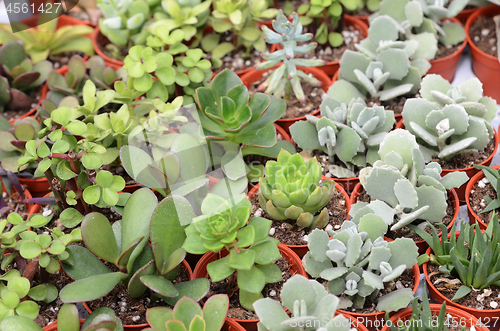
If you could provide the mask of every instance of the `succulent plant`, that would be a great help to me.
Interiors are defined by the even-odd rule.
[[[260,207],[274,219],[279,221],[290,220],[295,221],[299,227],[323,228],[328,224],[329,220],[328,210],[325,206],[331,200],[335,193],[335,182],[331,179],[326,179],[321,182],[321,165],[317,162],[316,158],[311,158],[306,163],[300,154],[291,155],[288,151],[282,150],[278,156],[277,161],[267,161],[265,171],[266,176],[259,179],[259,192],[258,194]]]
[[[22,42],[25,52],[31,59],[34,65],[46,59],[50,56],[69,52],[79,52],[90,55],[94,55],[94,52],[91,40],[87,35],[93,33],[93,28],[86,25],[66,25],[57,29],[58,17],[54,17],[55,12],[51,13],[45,11],[40,15],[38,27],[35,29],[31,29],[27,26],[21,23],[17,23],[14,32],[10,25],[0,24],[0,45],[10,41],[18,41]]]
[[[210,297],[203,306],[203,310],[194,300],[185,297],[178,301],[174,308],[160,307],[151,308],[147,310],[146,315],[150,328],[144,329],[147,331],[154,331],[169,330],[173,329],[181,331],[220,331],[224,323],[229,305],[229,300],[227,295],[218,294]]]
[[[293,124],[290,129],[293,140],[300,148],[307,151],[320,150],[328,155],[330,163],[334,163],[337,158],[344,163],[345,168],[333,164],[328,168],[335,177],[344,178],[357,177],[353,167],[364,167],[368,164],[372,164],[379,159],[378,152],[379,145],[385,136],[393,127],[395,121],[393,111],[387,110],[380,106],[367,107],[363,99],[352,99],[348,106],[328,96],[321,104],[321,118],[306,115],[307,121],[300,121]]]
[[[500,286],[500,260],[499,256],[500,244],[500,233],[498,215],[493,213],[487,228],[483,233],[480,228],[477,222],[473,225],[466,223],[461,224],[458,236],[455,235],[456,228],[454,223],[448,238],[448,232],[445,226],[441,226],[442,234],[440,238],[434,228],[431,235],[416,227],[412,227],[429,245],[432,250],[431,256],[424,255],[418,258],[420,263],[429,261],[439,266],[439,271],[445,274],[449,274],[459,279],[462,284],[451,300],[454,302],[466,296],[473,290],[480,290],[485,289],[493,285]]]
[[[497,199],[492,199],[488,196],[484,196],[483,198],[488,205],[480,212],[481,214],[489,212],[496,209],[500,208],[500,202],[498,196],[498,191],[500,191],[498,186],[500,175],[500,171],[483,165],[474,165],[475,168],[481,170],[486,178],[489,182],[495,191],[497,195]]]
[[[1,64],[0,71],[0,112],[7,110],[28,110],[32,108],[32,99],[30,96],[31,91],[45,82],[49,73],[52,69],[52,63],[46,60],[33,64],[31,59],[27,56],[21,43],[14,41],[7,41],[0,48],[0,60]]]
[[[313,230],[309,236],[309,251],[303,258],[303,266],[312,277],[319,277],[328,280],[328,290],[335,295],[343,295],[338,308],[353,307],[357,309],[362,309],[366,301],[377,303],[377,311],[396,311],[407,306],[413,298],[412,289],[404,288],[393,291],[384,296],[379,296],[379,291],[384,288],[384,284],[392,281],[416,263],[418,254],[416,245],[411,238],[399,238],[391,242],[387,242],[381,237],[376,225],[369,222],[358,225],[351,221],[345,221],[338,232],[331,231],[327,232],[317,229]]]
[[[255,310],[259,318],[258,329],[264,331],[304,330],[308,326],[315,326],[316,330],[334,331],[332,330],[347,331],[351,330],[349,320],[341,314],[334,316],[340,301],[337,297],[327,292],[323,285],[314,280],[310,280],[300,275],[295,275],[284,283],[280,296],[282,302],[284,307],[291,311],[291,318],[278,301],[268,298],[257,300],[254,304]]]
[[[65,331],[89,331],[93,330],[108,331],[118,331],[123,330],[123,325],[120,319],[116,316],[114,311],[110,308],[106,307],[99,308],[91,313],[80,328],[80,320],[77,306],[74,304],[69,304],[67,303],[62,305],[58,313],[57,320],[58,328],[64,328]]]
[[[322,66],[326,63],[322,60],[316,60],[299,58],[295,58],[295,54],[299,53],[303,54],[312,51],[317,45],[317,43],[311,43],[301,46],[297,46],[297,42],[306,42],[313,38],[313,34],[302,34],[302,25],[299,21],[298,15],[295,12],[291,23],[282,12],[279,12],[273,22],[273,27],[276,32],[263,25],[262,29],[266,36],[266,42],[270,44],[281,44],[284,48],[263,56],[267,61],[260,63],[254,67],[258,70],[262,70],[271,68],[281,63],[281,66],[273,70],[266,80],[257,88],[259,91],[264,90],[268,94],[273,94],[278,97],[283,97],[288,100],[292,94],[305,105],[305,96],[301,84],[301,79],[312,86],[321,86],[321,82],[317,78],[308,76],[301,70],[297,69],[297,66],[308,67]]]
[[[393,19],[385,15],[381,15],[373,20],[370,25],[368,37],[355,46],[359,52],[346,50],[340,60],[339,79],[329,88],[328,95],[337,100],[347,104],[354,98],[364,98],[370,96],[385,101],[410,93],[416,93],[419,88],[421,78],[431,66],[428,61],[416,55],[421,46],[416,40],[400,40],[399,34],[403,28]]]
[[[128,294],[134,298],[140,297],[149,289],[152,295],[174,305],[184,295],[198,301],[208,292],[208,279],[199,279],[174,285],[171,281],[176,277],[178,270],[177,266],[182,262],[186,253],[181,247],[186,239],[184,229],[194,216],[192,209],[188,201],[178,196],[167,197],[158,204],[154,193],[146,187],[132,193],[125,206],[122,220],[111,224],[105,216],[99,213],[90,213],[85,216],[81,225],[82,236],[86,247],[74,246],[68,247],[69,258],[61,263],[65,271],[75,281],[62,289],[60,293],[61,300],[66,303],[94,300],[107,294],[117,285],[121,283],[127,286]],[[119,271],[112,272],[100,259],[115,265]],[[164,218],[168,214],[172,217]],[[147,239],[151,239],[151,245]]]
[[[205,52],[210,53],[215,67],[220,67],[222,63],[221,59],[231,52],[243,47],[247,57],[253,48],[258,51],[264,52],[266,48],[262,32],[257,25],[257,22],[276,16],[277,9],[269,8],[266,0],[215,0],[213,3],[213,10],[209,19],[209,24],[214,28],[214,33],[204,36],[201,42],[201,47]],[[232,32],[233,36],[233,42],[221,42],[221,35],[227,32]]]
[[[417,220],[424,220],[434,223],[441,222],[446,213],[447,203],[447,196],[446,191],[460,186],[468,180],[468,176],[463,172],[454,172],[441,177],[441,166],[435,162],[425,164],[423,155],[420,150],[415,138],[406,130],[398,129],[387,134],[380,145],[379,154],[381,160],[375,162],[372,167],[362,168],[359,177],[364,189],[371,199],[371,203],[359,202],[351,207],[350,214],[353,222],[359,224],[370,222],[377,225],[382,234],[386,233],[389,227],[391,231],[397,230]],[[425,222],[420,226],[426,226]]]
[[[469,80],[457,88],[450,88],[449,83],[434,75],[423,80],[424,84],[421,90],[422,98],[408,99],[403,109],[403,122],[407,130],[416,136],[420,145],[426,148],[427,153],[448,160],[459,154],[468,153],[473,153],[484,150],[495,134],[490,122],[494,112],[493,107],[494,101],[488,98],[482,98],[481,83],[476,79]]]
[[[194,254],[203,254],[209,251],[218,252],[226,248],[228,255],[208,264],[207,270],[212,282],[218,282],[232,276],[230,284],[234,283],[236,274],[240,305],[249,310],[253,310],[252,304],[262,297],[262,291],[266,283],[274,283],[282,280],[281,271],[278,266],[273,263],[281,257],[278,247],[279,242],[268,236],[272,221],[258,217],[248,220],[251,210],[251,204],[244,194],[226,199],[216,195],[209,193],[203,201],[201,208],[203,214],[193,219],[193,221],[186,229],[187,238],[182,247],[188,252]]]
[[[446,46],[459,44],[465,40],[465,30],[461,24],[449,21],[442,21],[442,19],[455,17],[468,4],[468,0],[452,0],[447,6],[447,1],[437,0],[428,0],[424,1],[416,0],[406,0],[402,1],[386,0],[382,0],[378,14],[384,15],[388,15],[397,21],[406,31],[406,37],[410,39],[414,38],[419,41],[430,42],[429,33],[435,36],[434,40]],[[437,50],[437,43],[426,52],[425,58],[429,60],[433,59]]]

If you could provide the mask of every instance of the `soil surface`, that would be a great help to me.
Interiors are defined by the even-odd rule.
[[[395,115],[402,113],[406,100],[412,98],[419,98],[421,94],[418,93],[414,94],[409,94],[397,97],[386,101],[382,101],[377,97],[368,97],[364,100],[369,108],[375,105],[382,105],[387,110],[393,110]]]
[[[128,52],[129,48],[125,46],[120,47],[113,44],[109,41],[107,37],[106,37],[100,32],[97,36],[96,41],[99,48],[105,55],[113,59],[120,60],[118,61],[123,61],[124,59],[128,54]]]
[[[443,169],[462,169],[471,167],[475,164],[478,164],[485,161],[493,152],[495,147],[495,139],[493,138],[488,144],[485,150],[472,154],[461,154],[457,155],[448,161],[436,157],[431,160],[440,164]]]
[[[492,305],[498,308],[497,306],[500,301],[500,288],[496,286],[492,286],[482,290],[472,290],[468,295],[456,301],[456,303],[465,306],[476,309],[487,310],[493,310]],[[451,300],[462,284],[459,279],[447,274],[440,273],[436,265],[429,263],[428,266],[428,274],[431,282],[442,295]]]
[[[487,17],[483,16],[478,18],[471,26],[469,32],[471,38],[475,45],[484,52],[494,57],[498,57],[497,42],[497,38],[495,30],[495,24],[492,17]]]
[[[108,307],[114,310],[116,314],[122,321],[124,325],[135,325],[147,323],[146,318],[146,311],[148,308],[160,306],[169,306],[162,300],[153,302],[150,297],[151,291],[148,291],[139,298],[131,298],[128,294],[127,288],[121,285],[115,287],[109,294],[99,299],[87,303],[91,310],[93,311],[101,307]],[[178,275],[172,283],[175,284],[190,280],[189,279],[187,272],[181,263]]]
[[[35,320],[35,321],[39,326],[43,327],[56,321],[58,313],[60,308],[63,304],[59,296],[54,301],[50,303],[38,302],[40,309],[39,314]],[[32,288],[43,283],[48,283],[54,285],[58,290],[59,293],[62,288],[71,282],[67,275],[64,272],[60,271],[53,275],[48,274],[50,278],[45,281],[41,281],[39,278],[39,272],[32,283],[31,288]]]
[[[73,55],[78,55],[82,58],[83,58],[87,55],[85,53],[77,52],[67,52],[69,53],[64,53],[59,55],[55,55],[49,56],[48,60],[53,63],[54,69],[58,69],[61,68],[69,63],[69,61]]]
[[[498,209],[485,213],[480,213],[489,205],[483,199],[486,195],[493,200],[497,198],[497,193],[493,187],[485,177],[484,179],[475,183],[473,190],[471,190],[471,194],[469,200],[471,206],[476,215],[486,224],[489,224],[491,217],[494,212],[499,212]],[[487,180],[487,183],[484,181],[483,180]]]
[[[236,274],[234,273],[233,275],[219,282],[211,283],[209,292],[206,297],[207,299],[213,295],[218,294],[228,294],[230,298],[230,303],[227,316],[232,318],[248,320],[259,318],[254,312],[244,309],[239,303],[238,287],[237,285]],[[275,262],[282,272],[283,280],[279,282],[266,284],[262,293],[265,298],[270,298],[274,300],[280,301],[280,293],[284,283],[293,276],[293,271],[291,270],[291,266],[285,258],[283,256]]]
[[[7,203],[8,207],[10,207],[12,211],[17,213],[25,220],[27,219],[29,211],[27,207],[27,204],[21,203],[17,203],[20,198],[18,193],[17,193],[14,188],[12,191],[12,195],[9,196],[7,192],[2,192],[2,199]]]
[[[306,100],[306,104],[304,105],[297,99],[293,93],[291,97],[287,100],[285,100],[287,106],[285,114],[280,119],[291,119],[301,117],[309,114],[319,109],[320,106],[323,100],[323,95],[326,94],[321,87],[314,87],[302,81],[301,80],[301,84]],[[260,92],[264,92],[265,88],[258,90],[259,85],[265,82],[267,78],[272,72],[265,72],[262,78],[256,82],[251,83],[249,89],[249,94],[251,98],[255,93]]]
[[[358,17],[363,16],[369,16],[373,14],[368,8],[364,7],[364,8],[358,11],[354,12],[349,12],[350,15]]]
[[[443,58],[454,53],[459,50],[462,45],[462,42],[455,45],[445,46],[439,43],[438,44],[438,49],[434,59],[438,59]]]
[[[227,54],[222,60],[222,65],[218,68],[214,68],[213,72],[217,74],[227,68],[235,72],[245,70],[253,67],[254,66],[266,60],[261,56],[261,52],[253,49],[246,55],[244,48],[240,48]],[[232,42],[233,38],[233,33],[225,33],[221,38],[221,43],[225,41]],[[270,45],[266,43],[267,50],[263,53],[268,54],[270,49]]]
[[[270,236],[280,241],[280,243],[288,245],[308,245],[307,237],[312,230],[313,229],[299,227],[291,221],[291,223],[273,220],[260,206],[258,199],[258,194],[255,194],[251,201],[252,203],[252,212],[250,217],[262,217],[273,221],[271,227]],[[335,230],[340,229],[341,224],[346,220],[347,216],[346,203],[345,198],[340,191],[336,190],[335,194],[326,206],[329,212],[329,225]]]

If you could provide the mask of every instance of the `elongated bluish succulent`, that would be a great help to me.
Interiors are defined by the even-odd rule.
[[[258,195],[261,208],[265,211],[275,220],[294,220],[301,227],[321,228],[325,227],[329,220],[328,211],[325,207],[335,193],[335,182],[331,179],[327,179],[321,182],[321,165],[317,162],[316,158],[311,158],[306,163],[300,154],[291,155],[288,151],[282,150],[278,156],[277,161],[268,161],[266,164],[266,176],[259,179],[259,191]]]
[[[265,34],[266,42],[270,44],[281,44],[283,48],[263,57],[268,61],[255,65],[257,70],[269,69],[281,63],[282,65],[274,70],[264,82],[258,88],[258,90],[265,90],[266,93],[289,99],[293,92],[297,99],[305,104],[305,96],[301,84],[301,80],[303,80],[312,86],[321,86],[321,82],[317,79],[306,74],[296,66],[307,67],[312,67],[324,65],[325,61],[299,58],[295,58],[295,53],[304,54],[314,50],[317,45],[316,41],[302,46],[297,46],[297,42],[306,42],[312,39],[313,35],[309,33],[302,34],[302,26],[296,13],[293,14],[293,22],[289,21],[284,14],[280,11],[273,22],[274,32],[265,26],[261,27]]]
[[[307,272],[314,277],[320,277],[327,280],[330,293],[342,296],[339,308],[353,307],[357,309],[362,309],[366,301],[377,304],[377,311],[394,311],[406,307],[413,298],[413,291],[409,288],[404,288],[393,291],[384,296],[379,296],[379,291],[384,289],[384,284],[392,281],[416,263],[418,254],[417,248],[412,239],[400,238],[388,243],[381,237],[376,224],[369,222],[363,222],[358,225],[351,221],[347,221],[342,224],[341,230],[335,232],[331,231],[327,232],[317,229],[309,235],[309,252],[303,257],[303,264]]]
[[[355,177],[358,175],[353,171],[355,166],[362,167],[373,163],[379,159],[378,152],[379,144],[394,125],[394,111],[386,110],[381,106],[367,107],[362,99],[352,99],[348,106],[332,98],[326,98],[321,105],[321,118],[306,115],[307,121],[300,121],[293,124],[290,129],[294,142],[301,148],[308,151],[321,150],[327,154],[331,163],[337,158],[345,164],[345,168],[331,164],[329,169],[333,176],[343,178]]]

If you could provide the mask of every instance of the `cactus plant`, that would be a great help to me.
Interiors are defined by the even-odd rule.
[[[308,151],[320,150],[327,154],[330,163],[334,163],[337,158],[344,163],[345,168],[332,164],[329,169],[333,176],[343,178],[356,177],[355,167],[364,167],[368,164],[372,164],[379,159],[378,152],[379,145],[387,133],[394,127],[394,111],[386,110],[381,106],[367,107],[363,99],[353,99],[348,105],[328,97],[321,103],[321,118],[306,115],[307,121],[300,121],[293,124],[290,129],[294,142],[301,148]]]
[[[404,288],[392,291],[384,296],[379,296],[380,290],[384,289],[384,284],[392,281],[416,263],[418,254],[416,244],[409,238],[399,238],[391,242],[385,241],[380,235],[376,223],[364,222],[357,225],[351,221],[345,221],[338,232],[315,229],[309,236],[309,252],[303,257],[303,264],[307,272],[314,277],[320,277],[327,280],[330,293],[342,296],[339,308],[353,307],[360,310],[368,302],[377,303],[377,311],[396,311],[407,306],[413,298],[413,291],[408,288]]]
[[[316,160],[316,158],[311,158],[306,163],[300,154],[291,155],[288,151],[282,150],[278,156],[277,161],[267,161],[265,169],[266,176],[259,179],[259,188],[258,197],[261,208],[271,216],[274,220],[294,220],[300,227],[323,228],[327,225],[329,220],[328,211],[325,206],[335,194],[335,182],[331,179],[326,179],[321,182],[321,166]]]
[[[425,164],[423,155],[420,150],[415,138],[407,131],[399,129],[388,133],[380,145],[379,154],[381,160],[374,163],[373,167],[366,167],[360,171],[360,182],[371,199],[371,203],[359,202],[354,205],[350,212],[354,222],[359,224],[370,221],[378,224],[380,230],[385,234],[390,226],[391,231],[397,230],[417,220],[426,220],[433,223],[441,222],[446,213],[447,201],[446,190],[460,186],[468,180],[468,176],[463,172],[450,173],[441,178],[441,167],[435,162]],[[424,221],[421,226],[427,225]]]
[[[450,84],[438,76],[433,75],[424,79],[421,91],[423,98],[408,99],[403,109],[403,122],[408,130],[418,138],[419,144],[423,147],[433,156],[448,160],[459,154],[466,153],[476,153],[484,150],[495,134],[490,122],[495,113],[494,106],[495,102],[488,98],[481,97],[482,93],[481,84],[477,79],[470,80],[455,88],[451,88]]]
[[[270,44],[282,44],[283,48],[272,53],[263,56],[267,61],[259,64],[254,67],[258,70],[262,70],[271,68],[278,64],[282,64],[281,66],[273,70],[269,76],[257,89],[260,91],[265,89],[265,92],[279,97],[283,97],[288,100],[293,95],[303,104],[305,104],[305,96],[301,84],[301,79],[312,86],[321,86],[321,82],[316,78],[308,76],[301,70],[296,68],[297,66],[308,67],[322,66],[326,63],[321,60],[316,60],[299,58],[295,58],[296,53],[304,54],[313,50],[317,45],[317,43],[311,43],[301,46],[297,46],[297,42],[306,42],[312,39],[312,34],[302,34],[302,25],[299,21],[298,15],[294,13],[292,22],[288,21],[284,14],[280,11],[273,22],[273,26],[275,32],[263,25],[262,29],[266,36],[266,42]]]
[[[269,298],[257,300],[254,304],[255,310],[259,318],[258,329],[264,331],[300,331],[305,329],[310,326],[315,326],[315,330],[334,331],[347,331],[351,330],[349,320],[341,314],[334,316],[340,301],[336,296],[328,293],[324,287],[315,280],[309,280],[300,275],[295,275],[284,283],[280,296],[282,302],[284,307],[291,311],[291,318],[278,302]]]

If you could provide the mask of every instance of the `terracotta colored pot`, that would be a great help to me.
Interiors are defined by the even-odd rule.
[[[467,39],[462,42],[462,43],[459,49],[453,53],[447,56],[438,59],[434,59],[430,61],[431,67],[427,73],[428,74],[438,74],[450,82],[452,82],[455,75],[456,67],[464,49],[467,44]],[[454,18],[448,18],[443,21],[449,21],[463,25],[458,19]]]
[[[359,321],[363,321],[363,324],[367,327],[371,329],[383,326],[384,322],[385,310],[384,312],[364,313],[359,313],[341,310],[337,311],[341,313],[346,316],[350,315]],[[415,293],[419,285],[420,279],[420,273],[419,268],[417,263],[412,268],[414,282],[413,291]]]
[[[43,328],[44,331],[57,331],[57,321],[48,325]],[[80,319],[80,327],[84,325],[85,319]]]
[[[447,191],[448,195],[448,199],[449,199],[454,208],[454,214],[451,222],[447,225],[447,229],[450,230],[455,222],[458,216],[459,210],[459,200],[455,189],[450,189],[452,190]],[[350,204],[351,206],[356,203],[360,196],[360,194],[363,189],[361,183],[358,183],[352,193],[350,199]],[[420,254],[424,253],[429,246],[424,240],[419,240],[414,242],[418,246],[418,251]]]
[[[466,9],[462,10],[455,18],[457,18],[461,23],[465,25],[468,18],[474,13],[482,8],[483,7],[473,7],[475,8]]]
[[[500,315],[500,309],[486,310],[476,309],[461,305],[453,302],[449,299],[443,295],[435,288],[430,279],[428,272],[428,261],[422,265],[424,275],[426,280],[429,292],[432,299],[439,303],[446,301],[447,307],[455,307],[460,309],[480,319],[484,324],[489,323],[495,321]],[[426,252],[428,256],[432,251],[430,247],[429,247]],[[458,236],[459,231],[456,235]]]
[[[322,71],[317,68],[313,67],[299,67],[297,68],[303,71],[307,74],[312,74],[316,78],[322,82],[321,88],[326,92],[327,92],[333,81]],[[253,69],[241,77],[244,85],[248,88],[252,83],[257,81],[262,78],[263,74],[272,70],[276,68],[276,67],[270,69],[264,70],[257,70]],[[275,123],[282,127],[289,135],[289,127],[294,123],[301,120],[306,120],[305,116],[300,116],[302,117],[287,119],[278,119]],[[320,110],[319,108],[308,115],[315,115],[319,114]]]
[[[106,64],[111,65],[115,65],[121,67],[124,65],[124,62],[119,60],[108,57],[102,50],[101,44],[98,41],[103,40],[109,44],[109,40],[100,32],[100,28],[98,24],[95,28],[94,32],[91,36],[92,42],[95,52],[105,60]]]
[[[24,203],[26,212],[28,212],[28,217],[31,216],[30,210],[34,207],[34,204],[30,203]],[[29,199],[34,198],[29,190],[30,189],[24,189],[24,191],[25,199]],[[2,181],[2,193],[5,192],[7,192],[4,187],[3,182],[0,177],[0,181]]]
[[[476,174],[481,171],[472,166],[467,168],[457,169],[442,169],[441,177],[442,177],[449,173],[457,171],[462,171],[466,173],[469,178],[471,178]],[[484,161],[478,164],[482,165],[489,166],[493,158],[497,151],[500,140],[500,136],[499,132],[500,130],[500,126],[495,132],[494,138],[495,140],[495,147],[491,155]],[[467,183],[465,183],[457,189],[455,189],[459,199],[460,205],[465,205],[467,201],[466,197],[466,189]],[[399,128],[404,129],[405,127],[403,121],[401,120],[396,127],[397,130]]]
[[[474,327],[478,331],[487,331],[489,330],[486,325],[482,324],[482,322],[472,315],[460,309],[453,307],[447,305],[446,310],[446,314],[452,316],[453,320],[450,321],[451,324],[458,323],[459,328],[468,327]],[[409,320],[412,314],[412,307],[400,311],[391,317],[390,321],[395,325],[400,318],[403,322]],[[430,304],[430,308],[432,313],[440,314],[441,305],[437,304]],[[391,329],[385,324],[381,331],[388,331]]]
[[[303,245],[295,245],[279,244],[285,246],[292,250],[294,252],[301,258],[309,251],[308,246],[307,244]],[[337,183],[335,178],[334,180],[336,182],[335,185],[336,190],[340,191],[344,197],[346,202],[347,214],[347,219],[349,219],[348,212],[349,214],[350,208],[351,206],[349,197],[347,193],[342,186]],[[259,184],[256,184],[250,191],[247,196],[249,200],[253,199],[253,198],[258,192],[259,188]],[[323,176],[322,175],[322,180],[327,179],[327,177]]]
[[[468,19],[465,26],[466,37],[471,49],[472,61],[472,68],[474,73],[480,80],[483,84],[484,95],[489,96],[497,100],[498,104],[500,101],[500,90],[498,87],[498,77],[500,77],[500,65],[499,60],[497,57],[487,54],[478,48],[474,43],[470,35],[469,31],[473,24],[478,18],[483,16],[490,17],[500,14],[500,6],[492,4],[484,7],[474,12]]]
[[[207,266],[208,264],[221,258],[228,255],[227,250],[223,249],[220,253],[209,252],[205,253],[199,261],[195,268],[193,273],[195,278],[208,278]],[[279,243],[278,247],[280,251],[282,256],[287,260],[290,266],[290,272],[294,275],[299,274],[307,278],[308,277],[302,265],[302,261],[300,259],[292,250],[285,246]],[[226,321],[231,320],[241,325],[245,330],[252,331],[256,331],[257,327],[258,319],[247,320],[239,319],[235,319],[227,317]]]
[[[478,222],[481,229],[484,230],[487,228],[487,224],[481,220],[477,214],[474,211],[470,203],[471,190],[473,190],[477,182],[485,177],[483,171],[481,170],[473,176],[468,182],[466,188],[465,197],[465,201],[467,205],[469,218],[472,224],[473,220],[475,220]],[[497,170],[500,169],[500,165],[490,167]]]
[[[150,326],[149,325],[148,323],[144,323],[146,324],[130,325],[123,325],[124,327],[124,331],[135,331],[142,330]],[[192,270],[188,263],[184,260],[181,263],[182,265],[185,269],[188,275],[190,281],[194,279]],[[92,311],[86,302],[82,302],[83,305],[89,314],[93,313],[92,312]]]

